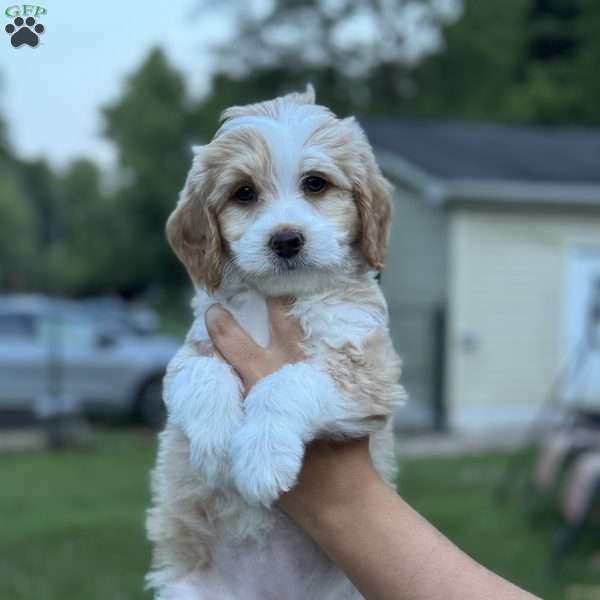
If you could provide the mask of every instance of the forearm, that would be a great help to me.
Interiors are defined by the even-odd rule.
[[[339,566],[368,600],[481,600],[526,600],[534,597],[493,574],[468,557],[414,511],[379,478],[371,460],[368,438],[338,444],[322,440],[311,443],[307,449],[299,479],[291,491],[282,495],[277,502],[321,547]],[[271,299],[268,303],[271,327],[271,343],[267,349],[260,347],[243,332],[228,313],[215,307],[207,311],[207,326],[215,346],[241,377],[248,392],[257,382],[285,365],[303,361],[301,343],[304,333],[298,322],[288,319],[285,304]]]
[[[365,474],[352,493],[335,504],[325,503],[297,511],[292,506],[292,515],[330,557],[346,574],[367,600],[479,600],[483,598],[509,600],[524,600],[534,597],[492,573],[468,557],[418,514],[378,477]]]

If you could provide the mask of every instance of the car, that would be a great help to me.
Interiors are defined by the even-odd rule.
[[[181,345],[178,339],[157,334],[147,311],[132,313],[118,302],[81,302],[38,295],[0,295],[0,413],[21,412],[44,416],[76,412],[108,412],[134,416],[150,426],[159,427],[164,419],[164,406],[162,400],[162,380],[167,364]]]

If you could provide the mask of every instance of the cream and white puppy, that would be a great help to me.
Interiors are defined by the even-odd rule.
[[[160,437],[159,455],[153,475],[153,506],[148,513],[148,534],[154,545],[154,568],[147,578],[160,600],[348,599],[361,597],[348,580],[300,530],[272,504],[280,494],[295,485],[301,466],[305,445],[315,438],[371,436],[371,451],[377,468],[389,481],[393,475],[392,410],[404,397],[399,381],[400,363],[389,338],[387,306],[374,276],[383,265],[391,218],[391,189],[378,168],[366,137],[354,118],[338,119],[327,108],[315,104],[314,91],[309,85],[307,91],[224,111],[222,126],[208,145],[195,149],[195,157],[179,201],[167,224],[168,240],[195,283],[195,319],[182,348],[169,365],[163,388],[169,421]],[[206,356],[207,334],[203,314],[212,303],[220,302],[259,344],[268,344],[269,330],[265,297],[282,295],[295,298],[289,312],[300,320],[304,332],[303,349],[307,359],[285,367],[257,383],[243,399],[241,383],[231,367],[215,357]]]

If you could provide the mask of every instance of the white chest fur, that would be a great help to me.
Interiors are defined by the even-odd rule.
[[[317,294],[297,300],[289,312],[300,319],[308,344],[324,343],[333,348],[339,348],[349,341],[359,348],[364,337],[377,328],[387,328],[388,318],[385,301],[376,284],[370,289],[369,300],[355,299],[351,293],[338,290]],[[190,338],[195,342],[209,339],[204,320],[204,314],[209,307],[217,301],[234,315],[237,321],[258,344],[267,347],[269,340],[269,327],[267,307],[264,296],[251,289],[246,289],[229,296],[210,297],[201,291],[197,292],[193,302],[195,321],[190,332]]]

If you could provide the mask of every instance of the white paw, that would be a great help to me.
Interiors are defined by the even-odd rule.
[[[242,421],[241,390],[239,380],[228,365],[214,358],[194,357],[187,359],[165,379],[165,399],[170,421],[179,426],[184,432],[190,441],[190,463],[210,487],[221,485],[227,475],[230,467],[228,454],[232,435],[239,427]]]
[[[301,468],[304,451],[304,445],[300,435],[285,430],[285,427],[270,419],[259,424],[246,424],[234,434],[232,441],[232,476],[237,489],[247,502],[254,505],[259,504],[269,507],[282,493],[291,489],[296,482]]]
[[[200,474],[205,483],[211,487],[216,487],[222,484],[227,478],[230,468],[230,462],[228,448],[233,432],[233,428],[226,430],[221,426],[218,431],[211,431],[205,424],[192,425],[185,428],[189,440],[190,452],[190,462],[195,471]]]

